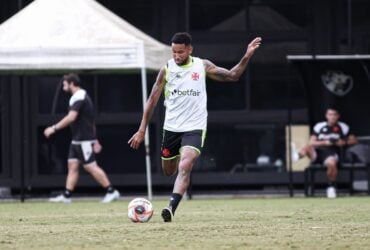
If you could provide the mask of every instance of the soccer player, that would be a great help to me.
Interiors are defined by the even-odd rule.
[[[104,203],[108,203],[118,199],[120,194],[117,190],[113,188],[104,170],[99,167],[95,158],[95,153],[99,153],[102,148],[96,137],[96,130],[95,126],[93,104],[89,96],[85,90],[81,88],[80,78],[75,74],[68,74],[63,76],[63,90],[72,95],[69,101],[69,113],[61,120],[57,123],[49,127],[44,130],[44,135],[48,138],[59,130],[69,126],[71,127],[72,135],[72,141],[69,149],[68,162],[68,172],[65,190],[62,194],[54,198],[49,199],[50,202],[59,202],[70,203],[72,194],[78,181],[80,164],[84,165],[84,168],[107,192],[102,201]]]
[[[245,70],[251,58],[256,50],[261,44],[261,38],[257,36],[248,46],[246,52],[238,64],[237,64],[230,70],[216,66],[211,61],[192,56],[193,50],[191,36],[187,33],[176,33],[172,39],[172,52],[173,58],[169,60],[165,66],[159,72],[145,108],[139,129],[128,142],[132,148],[137,149],[144,139],[145,131],[162,91],[164,91],[166,111],[164,125],[162,147],[161,145],[162,168],[165,175],[170,176],[178,172],[168,207],[164,208],[161,213],[162,217],[165,222],[171,222],[178,205],[187,189],[190,181],[190,173],[194,164],[201,152],[206,134],[207,120],[207,109],[206,76],[214,80],[228,83],[237,81]]]
[[[328,108],[326,111],[326,121],[317,123],[313,128],[313,132],[308,143],[298,152],[294,147],[292,147],[293,161],[297,161],[306,156],[313,162],[311,163],[324,164],[327,168],[327,175],[328,179],[327,198],[336,198],[336,182],[338,170],[338,162],[341,148],[358,143],[357,137],[350,132],[349,126],[345,123],[339,121],[340,115],[338,111],[334,108]]]

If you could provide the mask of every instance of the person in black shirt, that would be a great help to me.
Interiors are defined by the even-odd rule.
[[[57,123],[49,127],[44,130],[44,135],[48,138],[59,130],[69,126],[71,127],[72,137],[68,158],[68,173],[66,183],[66,187],[64,193],[54,198],[48,200],[52,202],[58,202],[71,203],[71,195],[78,181],[80,164],[82,164],[87,172],[93,176],[93,177],[107,192],[102,202],[107,203],[118,199],[120,195],[118,191],[113,188],[104,170],[98,166],[95,157],[95,153],[99,153],[102,148],[96,137],[96,133],[93,104],[89,96],[85,90],[81,88],[79,76],[75,74],[68,74],[63,77],[63,90],[72,95],[69,101],[69,113],[61,120]]]
[[[295,161],[306,156],[309,157],[312,163],[322,164],[327,167],[327,176],[329,181],[329,185],[327,189],[327,198],[335,198],[336,194],[335,183],[337,178],[338,168],[338,162],[341,148],[355,144],[358,142],[356,137],[351,133],[350,128],[346,123],[339,121],[340,115],[337,109],[332,108],[328,108],[326,112],[326,121],[320,122],[313,127],[313,131],[308,144],[307,144],[298,152],[292,147],[293,161]]]

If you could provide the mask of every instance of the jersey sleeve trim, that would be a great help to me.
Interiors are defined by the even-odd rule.
[[[316,124],[313,129],[314,134],[319,134],[322,128],[326,126],[328,124],[325,122],[320,122]]]
[[[344,136],[348,136],[350,129],[349,127],[346,123],[340,122],[338,123],[341,128],[342,131]]]
[[[86,91],[85,91],[81,89],[82,90],[78,90],[75,94],[74,93],[70,99],[69,104],[71,108],[77,101],[83,101],[85,99],[86,95]]]

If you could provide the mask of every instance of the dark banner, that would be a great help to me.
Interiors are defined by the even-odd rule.
[[[315,59],[313,60],[301,60],[293,61],[294,64],[297,65],[302,75],[306,91],[307,102],[309,111],[309,117],[311,125],[317,122],[325,120],[325,112],[328,107],[336,107],[341,114],[341,120],[349,125],[356,135],[370,135],[370,87],[369,70],[370,60],[348,59],[332,60],[334,59]]]

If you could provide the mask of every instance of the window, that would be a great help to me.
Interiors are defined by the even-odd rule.
[[[132,74],[124,75],[116,74],[114,75],[100,75],[96,76],[88,75],[80,75],[82,86],[87,92],[94,103],[97,113],[111,113],[134,112],[142,112],[142,91],[141,78],[140,74]],[[52,113],[53,102],[56,101],[55,114],[66,114],[68,111],[68,103],[71,96],[70,94],[63,91],[61,83],[61,76],[33,76],[27,78],[30,84],[35,84],[38,89],[38,113],[47,115]],[[152,79],[155,79],[155,75],[148,74],[148,92],[149,94],[153,83]]]
[[[193,171],[206,172],[232,172],[238,169],[242,169],[251,165],[256,167],[257,159],[262,155],[268,156],[269,160],[270,170],[276,171],[280,171],[281,164],[275,168],[275,161],[278,160],[282,161],[284,154],[284,148],[280,139],[284,137],[284,131],[273,124],[266,124],[248,125],[244,124],[222,125],[210,124],[207,130],[207,135],[203,152],[195,166]]]
[[[71,137],[69,128],[61,130],[56,133],[48,139],[43,135],[44,127],[39,127],[37,130],[38,142],[37,147],[38,145],[38,164],[37,174],[44,175],[63,174],[67,174],[67,161],[68,151],[70,143]]]
[[[212,80],[208,78],[207,79],[208,110],[212,111],[213,110],[239,110],[246,109],[246,84],[245,73],[237,83],[227,83],[217,82]],[[225,64],[219,63],[218,66],[224,67],[230,69],[233,65],[229,64]]]
[[[104,0],[98,0],[101,4],[115,13],[125,20],[139,29],[151,35],[155,34],[156,25],[152,25],[156,23],[154,20],[157,16],[156,7],[159,1],[138,0],[132,1],[128,1]]]
[[[250,96],[251,100],[251,109],[259,110],[270,109],[287,109],[290,103],[294,109],[307,107],[304,87],[301,81],[298,73],[292,65],[290,68],[290,86],[289,84],[288,69],[286,65],[262,64],[264,65],[253,65],[251,77],[251,86],[250,90],[251,94]],[[264,74],[263,72],[269,72]]]
[[[212,1],[202,0],[194,0],[190,2],[190,31],[211,31],[215,32],[226,31],[245,30],[246,26],[245,23],[246,19],[245,12],[245,5],[243,0],[235,0],[231,1],[225,0],[216,0]]]
[[[127,142],[131,137],[138,129],[138,125],[137,124],[133,125],[109,125],[99,126],[97,131],[99,139],[103,147],[103,151],[98,157],[99,164],[110,174],[140,173],[145,173],[145,154],[143,144],[137,151],[130,148]],[[150,138],[152,145],[157,145],[153,136],[154,134],[153,132],[149,134],[153,137]],[[154,165],[154,154],[151,159]]]
[[[132,112],[142,112],[142,95],[141,78],[139,74],[133,74],[131,75],[102,75],[98,77],[98,107],[99,113],[109,113]],[[148,87],[148,92],[150,89]]]
[[[3,126],[2,124],[4,120],[3,117],[3,100],[2,93],[3,95],[2,86],[2,82],[0,78],[0,175],[3,171],[3,167],[2,169],[3,162],[2,151],[3,147],[2,147],[4,143],[3,140]]]
[[[362,0],[352,0],[352,25],[351,29],[352,33],[352,43],[354,48],[352,52],[355,54],[357,53],[362,54],[370,54],[370,33],[369,29],[370,23],[370,16],[368,12],[370,8],[370,2]]]
[[[253,0],[249,6],[248,11],[248,23],[251,30],[258,31],[279,31],[284,30],[297,31],[304,30],[308,27],[307,1],[279,1],[257,0]]]
[[[136,131],[137,131],[138,125],[134,125],[103,125],[97,127],[98,138],[103,147],[103,151],[97,155],[97,160],[100,166],[109,174],[121,174],[144,173],[146,172],[145,163],[145,154],[143,144],[137,151],[130,148],[127,142]],[[70,130],[67,128],[60,131],[48,139],[43,136],[44,127],[39,127],[37,131],[38,139],[38,174],[44,174],[51,175],[64,174],[68,171],[66,166],[71,135],[70,134]],[[155,137],[155,126],[150,126],[150,142],[153,148],[158,146]],[[157,169],[156,158],[157,156],[155,150],[151,150],[152,169]]]
[[[68,103],[71,96],[70,94],[63,91],[62,86],[62,75],[57,76],[33,76],[27,77],[28,83],[32,86],[37,86],[38,90],[38,114],[53,114],[53,104],[55,101],[55,107],[54,114],[66,114],[68,111]],[[81,85],[87,92],[91,98],[95,104],[94,88],[93,81],[94,81],[93,76],[79,75],[82,83]]]
[[[359,0],[352,0],[352,24],[354,28],[355,26],[355,31],[369,31],[368,26],[369,28],[370,22],[370,17],[368,11],[370,8],[370,3],[369,1]]]

